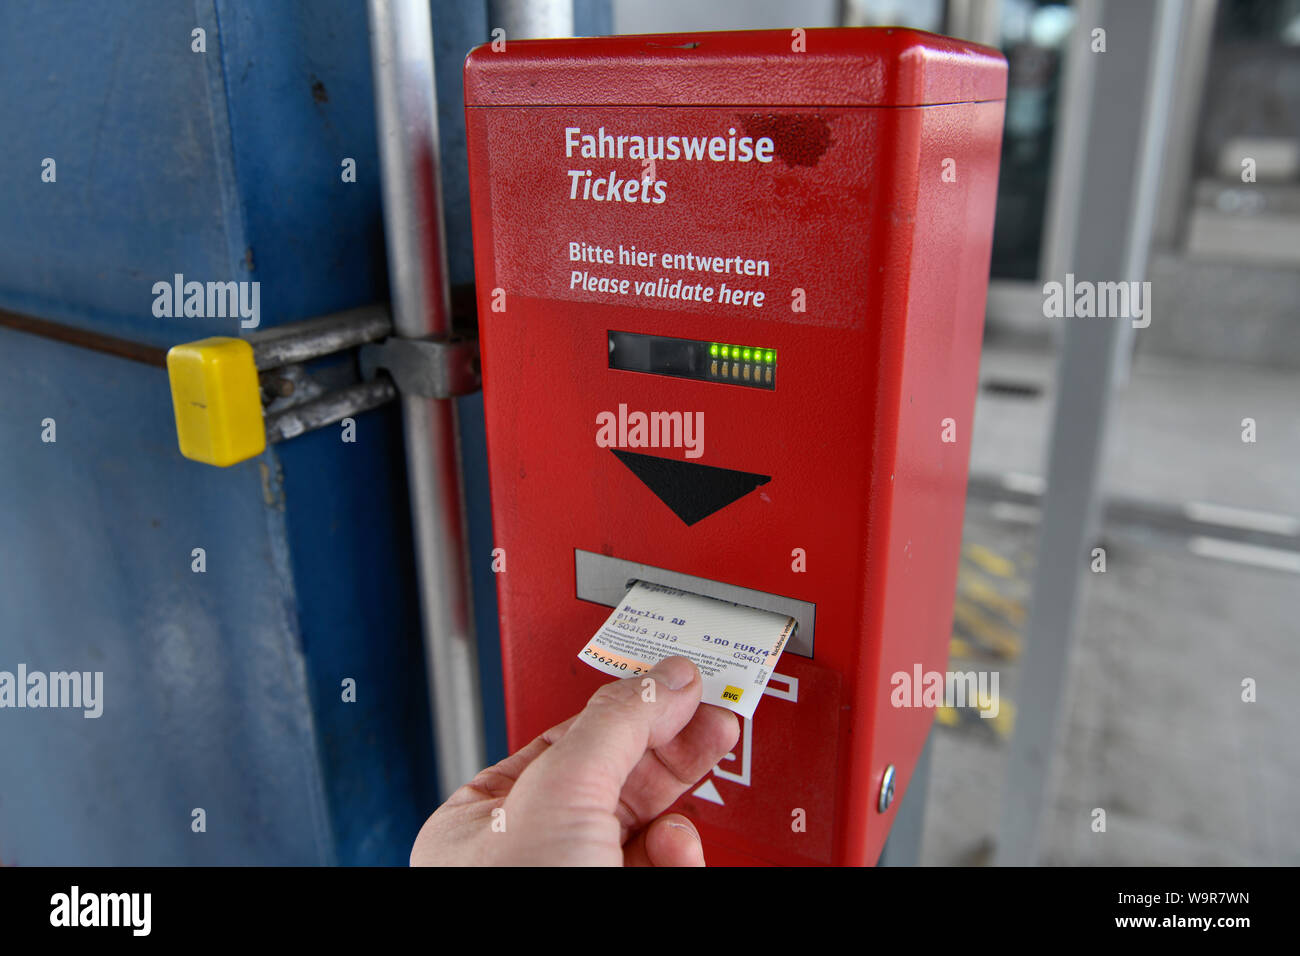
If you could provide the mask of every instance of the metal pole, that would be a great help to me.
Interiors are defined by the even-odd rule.
[[[1058,367],[1046,485],[1016,723],[1009,750],[995,860],[1000,865],[1035,864],[1051,786],[1052,755],[1058,750],[1077,609],[1089,562],[1100,497],[1100,476],[1109,413],[1120,366],[1120,347],[1129,318],[1064,318],[1064,335]],[[1128,273],[1141,260],[1150,237],[1156,184],[1148,173],[1161,145],[1178,22],[1178,8],[1166,0],[1153,4],[1087,0],[1079,4],[1067,69],[1085,82],[1066,84],[1081,95],[1064,103],[1062,139],[1078,148],[1077,179],[1063,185],[1077,197],[1070,214],[1055,221],[1069,226],[1051,266],[1093,283],[1142,278]],[[1105,29],[1107,52],[1092,51],[1092,30]],[[1065,274],[1047,274],[1046,280],[1064,281]]]
[[[268,442],[275,443],[284,441],[383,405],[397,397],[397,388],[386,376],[370,382],[363,382],[284,409],[266,416],[265,425]]]
[[[260,372],[303,362],[389,337],[393,330],[391,315],[387,305],[371,305],[271,328],[250,334],[247,338],[254,351],[255,364]]]
[[[506,42],[515,39],[530,39],[568,37],[573,36],[575,23],[573,0],[489,0],[488,9],[489,29],[504,29]]]
[[[1148,80],[1142,136],[1136,156],[1137,176],[1125,251],[1123,279],[1137,281],[1145,280],[1153,236],[1156,231],[1157,214],[1164,172],[1165,145],[1174,110],[1175,83],[1178,72],[1178,49],[1185,7],[1167,0],[1158,0],[1151,44],[1151,68]],[[1136,330],[1131,323],[1122,323],[1116,345],[1116,378],[1121,386],[1126,385],[1130,377]]]
[[[948,35],[995,47],[999,46],[1002,0],[948,0],[944,32]]]
[[[369,0],[369,17],[381,164],[384,217],[395,334],[402,337],[442,336],[450,333],[450,308],[444,245],[432,31],[428,0]],[[486,762],[481,694],[470,597],[457,422],[451,401],[403,396],[402,404],[417,573],[440,792],[444,797],[471,779]]]
[[[1196,143],[1213,45],[1219,0],[1200,0],[1184,5],[1184,22],[1178,44],[1177,74],[1173,79],[1173,102],[1162,160],[1161,188],[1153,240],[1158,247],[1169,248],[1177,245],[1183,233],[1187,211],[1190,207],[1189,194],[1197,148]]]

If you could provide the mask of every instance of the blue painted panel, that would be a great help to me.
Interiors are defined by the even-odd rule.
[[[463,74],[464,59],[471,48],[489,40],[485,2],[474,3],[463,0],[435,0],[432,5],[431,18],[434,37],[435,75],[438,97],[439,140],[449,280],[453,284],[468,284],[474,281],[464,107]]]
[[[93,720],[71,710],[0,710],[0,862],[26,864],[321,863],[333,860],[302,651],[297,639],[281,511],[264,503],[275,499],[266,457],[228,469],[203,468],[179,457],[165,374],[160,370],[0,328],[0,450],[0,669],[103,671],[103,715]],[[207,833],[191,832],[191,809],[207,811]],[[191,571],[191,550],[206,548],[206,574]],[[57,442],[41,442],[41,421],[55,419]]]
[[[104,670],[106,714],[96,721],[65,712],[0,711],[0,863],[399,863],[435,798],[400,436],[395,407],[360,416],[355,446],[330,429],[278,447],[255,462],[220,471],[185,462],[176,451],[169,399],[162,371],[0,329],[0,668]],[[0,306],[162,347],[211,334],[237,334],[234,319],[155,319],[152,284],[179,272],[198,280],[259,280],[264,326],[383,299],[386,290],[365,4],[143,0],[127,11],[110,5],[6,5],[0,9],[0,120],[7,146],[0,154]],[[482,4],[436,3],[435,12],[452,279],[471,280],[460,75],[463,53],[487,33]],[[500,757],[504,743],[481,401],[459,400],[490,747]],[[40,419],[57,419],[59,442],[40,444]],[[339,684],[344,676],[358,680],[357,704],[342,703]],[[208,572],[189,571],[191,547],[207,548]],[[189,810],[207,810],[208,833],[191,834]],[[44,156],[57,158],[57,183],[39,181]],[[340,161],[357,159],[357,183],[342,183]],[[189,49],[195,25],[207,30],[207,53]]]
[[[344,863],[405,863],[418,826],[437,803],[399,412],[393,406],[358,418],[356,444],[343,443],[334,427],[277,447],[283,473],[288,541],[338,860]],[[216,5],[242,223],[262,289],[268,325],[384,299],[387,287],[366,5],[357,3],[312,4],[238,4],[220,0]],[[345,676],[357,680],[357,703],[342,703],[339,683]],[[342,181],[342,159],[356,160],[356,183]]]
[[[580,36],[605,36],[613,33],[613,21],[611,0],[574,0],[574,11],[575,33]]]
[[[234,320],[189,319],[181,326],[152,316],[153,284],[179,273],[201,280],[241,279],[242,236],[232,184],[224,102],[210,100],[210,73],[220,64],[214,37],[206,55],[190,52],[190,32],[197,23],[192,5],[149,0],[125,10],[110,4],[0,4],[0,62],[4,63],[0,118],[6,146],[0,153],[0,179],[5,185],[0,210],[0,306],[160,346],[238,329]],[[41,182],[42,159],[55,159],[57,181]]]
[[[432,768],[400,446],[393,408],[361,417],[358,447],[314,435],[230,470],[209,469],[179,458],[164,374],[160,370],[1,330],[6,373],[0,380],[0,494],[4,555],[0,573],[0,667],[104,669],[108,683],[106,716],[94,721],[58,712],[0,711],[0,861],[34,863],[233,863],[404,862],[417,824],[432,805]],[[158,345],[234,330],[233,321],[154,318],[151,284],[180,270],[190,279],[259,279],[265,325],[383,298],[384,266],[364,5],[345,2],[259,5],[255,14],[205,0],[192,7],[153,0],[132,9],[6,5],[0,15],[0,53],[7,65],[0,110],[9,148],[0,153],[0,174],[19,187],[0,209],[0,306]],[[58,420],[59,442],[41,446],[38,422],[48,415]],[[57,156],[58,182],[40,184],[40,157]],[[341,676],[358,679],[358,704],[341,704]],[[208,548],[207,574],[189,572],[191,547]],[[358,159],[358,184],[341,183],[342,154]],[[207,809],[209,832],[191,835],[189,810]],[[207,54],[190,52],[190,30],[207,29]]]
[[[265,325],[274,325],[385,299],[386,272],[366,4],[333,0],[328,3],[241,3],[218,0],[215,8],[220,40],[219,68],[224,85],[240,214],[255,275],[260,280]],[[356,160],[357,182],[342,181],[342,160]]]
[[[417,830],[437,802],[424,665],[413,565],[397,558],[411,554],[406,482],[402,470],[402,433],[399,409],[389,406],[357,417],[354,443],[342,443],[338,427],[327,428],[276,447],[281,464],[289,544],[299,602],[298,621],[312,689],[313,708],[338,860],[350,864],[405,864]],[[342,680],[356,681],[356,701],[343,702]]]

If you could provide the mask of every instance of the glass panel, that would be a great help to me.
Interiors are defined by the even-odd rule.
[[[1067,4],[1029,0],[1004,0],[1002,5],[1000,46],[1009,61],[1008,90],[991,274],[994,278],[1032,280],[1039,279],[1039,265],[1060,89],[1063,77],[1062,52],[1074,23],[1074,12]]]

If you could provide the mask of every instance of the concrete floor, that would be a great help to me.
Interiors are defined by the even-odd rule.
[[[1300,864],[1300,748],[1293,737],[1300,713],[1294,690],[1300,683],[1300,574],[1201,557],[1176,533],[1110,523],[1102,531],[1107,573],[1090,575],[1083,598],[1042,849],[1042,863],[1058,865]],[[1291,372],[1140,357],[1115,412],[1105,480],[1110,492],[1165,503],[1194,500],[1300,516],[1300,375]],[[1023,613],[1028,601],[1036,531],[1032,511],[974,499],[968,511],[953,667],[999,669],[1006,720],[953,719],[936,727],[921,862],[934,865],[987,863],[994,848],[1007,742],[1013,721]],[[972,471],[990,475],[1010,469],[1039,476],[1052,400],[1050,355],[988,349],[981,378],[1038,382],[1046,388],[1036,399],[982,393],[977,411]],[[1259,422],[1259,442],[1243,445],[1239,419],[1250,416]],[[1257,681],[1257,702],[1242,702],[1243,678]],[[1091,831],[1092,811],[1107,810],[1107,832]]]
[[[1300,372],[1139,355],[1112,417],[1105,479],[1110,492],[1162,501],[1200,501],[1300,516]],[[973,474],[996,474],[1007,470],[1041,476],[1054,394],[1055,354],[985,346],[981,379],[1033,383],[1044,388],[1041,398],[1027,400],[982,392],[977,406],[971,464]],[[1241,442],[1241,420],[1247,417],[1257,420],[1257,441],[1251,445]]]

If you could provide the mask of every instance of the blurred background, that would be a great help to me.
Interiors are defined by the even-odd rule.
[[[1294,864],[1300,861],[1300,750],[1293,741],[1300,648],[1300,0],[710,0],[580,0],[532,3],[431,0],[448,262],[456,327],[474,323],[461,71],[464,55],[502,25],[509,37],[899,24],[996,46],[1010,62],[1005,137],[951,666],[1002,673],[999,717],[942,710],[884,862],[936,864]],[[356,414],[362,456],[341,445],[332,429],[310,432],[224,471],[180,458],[162,355],[178,331],[149,314],[152,282],[175,273],[260,279],[264,328],[386,300],[388,291],[367,6],[355,0],[135,2],[0,7],[0,196],[0,667],[104,670],[106,715],[0,713],[0,864],[404,863],[418,825],[437,802],[438,765],[430,726],[401,418],[394,402]],[[505,750],[481,400],[473,394],[456,399],[486,753],[497,760]],[[1079,273],[1151,282],[1150,326],[1045,317],[1043,285]],[[348,359],[310,361],[291,373],[308,393],[356,381]],[[34,188],[45,157],[57,157],[58,190]],[[361,688],[351,712],[332,705],[345,677]],[[339,191],[339,157],[354,157],[363,176]],[[227,323],[193,319],[184,338],[228,332]],[[220,839],[194,839],[193,809],[202,808]],[[38,441],[44,419],[57,421],[57,443]],[[200,587],[191,565],[195,547],[207,555]],[[195,26],[205,29],[207,56],[191,51]],[[1084,576],[1070,555],[1095,555]]]

